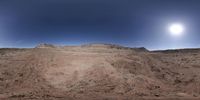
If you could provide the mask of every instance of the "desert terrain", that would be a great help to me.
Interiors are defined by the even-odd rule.
[[[0,100],[200,100],[200,49],[186,49],[174,50],[154,51],[150,51],[144,48],[131,48],[108,44],[90,44],[78,46],[56,46],[48,44],[41,44],[33,48],[26,49],[14,48],[4,48],[0,49]]]

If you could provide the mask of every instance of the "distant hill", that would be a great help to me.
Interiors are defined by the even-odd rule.
[[[52,44],[49,44],[43,43],[38,45],[34,48],[54,48],[59,47]]]

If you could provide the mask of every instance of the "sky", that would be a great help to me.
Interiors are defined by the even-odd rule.
[[[200,0],[0,0],[0,48],[10,47],[13,48],[25,48],[34,47],[38,44],[43,43],[47,43],[59,45],[78,45],[90,43],[103,43],[116,44],[131,47],[144,47],[150,50],[166,49],[189,48],[200,48]],[[179,37],[170,35],[169,26],[174,23],[178,23],[184,26],[184,33]]]

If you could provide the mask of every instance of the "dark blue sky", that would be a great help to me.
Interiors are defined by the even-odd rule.
[[[159,49],[182,48],[200,47],[200,0],[0,0],[0,47],[33,47],[40,43],[49,43],[61,45],[76,45],[88,43],[110,43],[133,47],[145,47],[149,49]],[[168,25],[174,23],[181,23],[184,25],[185,29],[184,35],[178,38],[170,36],[167,29]]]

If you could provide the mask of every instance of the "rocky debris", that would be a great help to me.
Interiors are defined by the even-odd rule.
[[[200,65],[200,54],[191,52],[186,53],[182,52],[177,53],[171,52],[165,53],[146,51],[146,48],[128,48],[114,45],[96,44],[72,47],[59,47],[52,45],[44,44],[32,49],[1,49],[0,52],[0,99],[7,99],[11,98],[13,100],[35,99],[42,100],[40,99],[64,100],[68,99],[101,100],[103,99],[114,100],[121,98],[125,99],[138,98],[143,98],[140,100],[146,100],[145,98],[167,98],[198,98],[200,95],[200,67],[197,66]],[[159,99],[164,100],[166,99]]]

